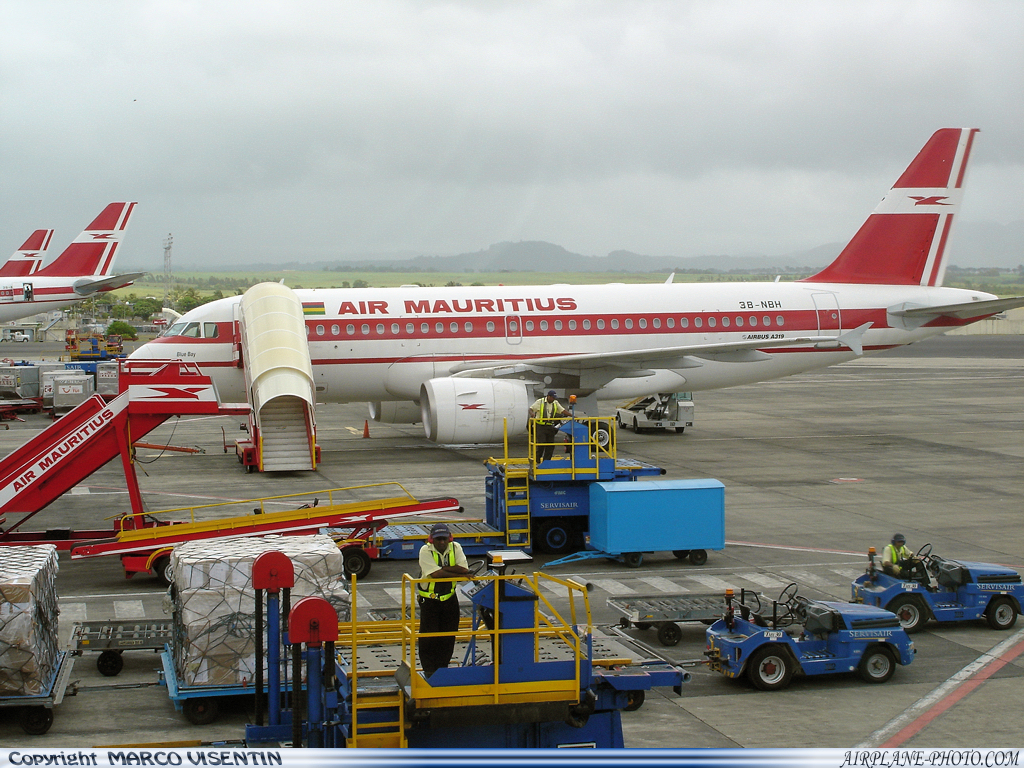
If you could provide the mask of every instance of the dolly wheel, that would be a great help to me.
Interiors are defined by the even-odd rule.
[[[657,636],[660,643],[665,646],[674,646],[678,644],[682,637],[681,629],[673,622],[663,622],[658,628]]]
[[[115,650],[106,650],[101,653],[97,659],[97,669],[102,675],[110,677],[118,675],[123,668],[123,659],[121,653]]]
[[[207,725],[214,722],[217,718],[219,713],[219,706],[216,698],[191,698],[184,701],[183,706],[183,713],[188,721],[194,725]]]
[[[690,554],[690,550],[673,550],[672,553],[675,558],[680,559],[684,559],[688,558]]]
[[[24,732],[30,735],[42,735],[46,733],[52,725],[54,719],[52,709],[40,706],[22,708],[19,718],[19,722]]]
[[[876,684],[883,683],[891,678],[895,670],[896,665],[893,655],[886,647],[876,646],[865,651],[858,668],[858,672],[862,679],[867,682]]]
[[[708,557],[706,550],[700,549],[690,550],[689,559],[692,564],[696,566],[704,565],[707,561]]]
[[[1010,598],[1003,596],[997,596],[991,600],[985,612],[985,617],[987,622],[991,628],[999,630],[1007,630],[1015,625],[1017,617],[1017,610],[1013,602]]]
[[[357,547],[351,547],[343,551],[343,564],[346,576],[350,578],[354,576],[357,580],[365,578],[370,573],[371,567],[371,560],[365,551]]]
[[[637,568],[641,566],[643,561],[643,553],[627,553],[623,555],[623,560],[626,566],[632,568]]]
[[[159,582],[164,586],[169,586],[173,580],[170,560],[170,556],[165,554],[157,557],[153,564],[153,573]]]
[[[627,692],[627,704],[623,709],[623,711],[631,712],[638,710],[643,706],[645,699],[645,690],[636,690]]]

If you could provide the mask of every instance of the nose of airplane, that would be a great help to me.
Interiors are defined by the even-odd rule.
[[[141,345],[128,355],[128,359],[139,359],[143,360],[158,359],[160,357],[157,353],[156,347],[160,345],[156,345],[151,342],[148,342]]]

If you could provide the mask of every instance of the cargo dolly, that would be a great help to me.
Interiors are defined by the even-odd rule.
[[[633,595],[626,597],[612,597],[607,599],[607,606],[620,614],[619,625],[624,628],[634,627],[641,630],[657,627],[657,638],[663,646],[676,646],[683,636],[677,623],[688,622],[700,622],[709,626],[722,617],[726,609],[724,593],[673,595],[664,594],[652,595]],[[757,611],[761,608],[760,595],[741,589],[741,603],[751,598],[757,605]]]
[[[74,654],[63,650],[59,655],[57,663],[50,679],[39,694],[21,694],[0,696],[0,708],[16,708],[20,710],[18,714],[19,724],[25,733],[31,735],[44,735],[53,724],[53,708],[61,703],[69,687],[69,681],[74,663]],[[74,695],[78,692],[76,685],[72,683],[70,695]]]
[[[142,619],[122,620],[114,619],[77,622],[73,624],[69,648],[74,655],[79,656],[85,651],[98,651],[97,669],[102,675],[110,677],[118,675],[123,667],[122,653],[126,650],[151,650],[158,653],[171,641],[172,623],[170,619]]]

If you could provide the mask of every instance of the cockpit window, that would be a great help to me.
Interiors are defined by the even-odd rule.
[[[191,338],[200,338],[200,323],[189,323],[179,335]]]
[[[203,323],[203,337],[208,339],[217,338],[219,333],[219,331],[217,323]]]
[[[166,331],[165,335],[169,337],[180,335],[184,329],[187,323],[175,323]]]

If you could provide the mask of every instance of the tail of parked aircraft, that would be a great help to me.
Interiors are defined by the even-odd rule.
[[[136,203],[111,203],[101,213],[61,254],[57,259],[36,274],[45,277],[58,276],[65,277],[78,276],[104,276],[111,275],[116,256],[116,252]]]
[[[948,240],[953,220],[960,206],[966,168],[977,129],[947,129],[939,129],[931,138],[837,258],[820,272],[804,280],[804,282],[941,286],[944,278]]]
[[[25,276],[35,274],[41,266],[54,231],[55,230],[36,230],[0,269],[0,277]]]

